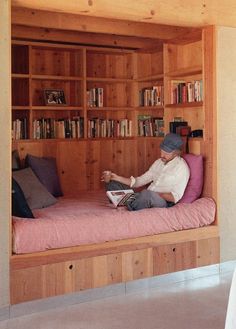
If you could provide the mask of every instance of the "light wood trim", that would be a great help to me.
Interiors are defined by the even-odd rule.
[[[13,77],[11,78],[28,78],[31,76],[28,74],[20,74],[14,73],[10,75]]]
[[[32,126],[33,118],[32,108],[33,100],[32,78],[31,80],[32,73],[32,46],[30,45],[28,45],[29,59],[29,64],[28,62],[29,68],[29,87],[28,91],[29,97],[29,105],[30,109],[29,116],[29,120],[28,125],[29,125],[28,130],[29,136],[27,137],[31,138],[33,135],[33,124]]]
[[[58,43],[51,43],[34,41],[20,40],[12,40],[12,44],[15,45],[26,45],[31,46],[37,48],[49,49],[72,50],[76,51],[77,50],[81,50],[85,49],[89,51],[101,53],[125,54],[129,54],[133,53],[133,50],[125,49],[116,49],[105,47],[101,47],[101,48],[94,46],[88,46],[74,45],[76,44],[70,45]]]
[[[125,239],[117,241],[112,241],[99,244],[85,245],[68,248],[65,248],[30,254],[14,255],[11,258],[11,269],[14,270],[37,266],[69,260],[93,257],[120,252],[131,251],[136,250],[174,243],[178,243],[206,239],[219,236],[218,227],[214,225],[206,227],[188,230],[166,233],[151,236],[141,237],[133,239]]]
[[[202,74],[202,68],[201,66],[197,66],[195,67],[183,68],[175,71],[167,72],[165,74],[166,76],[171,77],[182,77],[195,75]]]
[[[15,110],[30,110],[30,106],[12,106],[12,109]]]
[[[170,108],[182,108],[191,107],[189,108],[194,107],[202,107],[203,105],[203,101],[199,101],[201,102],[187,102],[183,103],[171,104],[166,104],[165,107]]]
[[[150,76],[142,78],[138,78],[137,81],[140,82],[152,81],[157,80],[163,80],[164,76],[164,74],[158,74],[156,75]]]
[[[108,30],[110,34],[152,38],[167,40],[182,36],[188,31],[196,31],[192,28],[188,28],[158,24],[145,23],[141,22],[136,22],[114,19],[108,19],[99,17],[95,17],[66,13],[61,13],[53,11],[35,10],[23,8],[12,7],[12,24],[45,28],[52,28],[62,30],[94,32],[99,33],[107,33]]]
[[[44,28],[39,28],[31,26],[13,25],[12,28],[12,38],[17,39],[39,40],[44,41],[48,40],[54,42],[60,42],[89,45],[109,46],[119,48],[136,49],[143,48],[147,49],[151,45],[159,46],[160,42],[156,39],[144,37],[126,36],[116,35],[112,34],[84,32],[76,31],[60,30]]]
[[[137,109],[134,107],[116,107],[110,106],[112,107],[88,107],[87,110],[90,111],[99,111],[103,110],[108,111],[134,111]]]
[[[96,81],[100,82],[117,83],[128,83],[133,82],[133,79],[129,79],[117,78],[111,78],[95,77],[88,77],[85,79],[89,82],[92,81],[96,82]]]
[[[47,105],[43,106],[43,105],[41,106],[31,106],[32,110],[37,110],[52,111],[50,110],[63,111],[78,110],[82,110],[82,107],[78,106],[69,106],[65,105],[53,106],[45,106]]]
[[[204,151],[209,161],[212,165],[211,171],[209,173],[212,177],[208,179],[211,180],[211,188],[210,195],[217,201],[217,126],[216,85],[216,31],[214,26],[210,26],[203,29],[203,55],[204,77],[205,84],[204,85],[204,92],[205,122],[205,139],[208,143],[208,147]]]
[[[32,73],[31,77],[32,79],[37,80],[54,80],[71,81],[82,81],[82,77],[68,76],[63,76],[47,75],[33,75]]]

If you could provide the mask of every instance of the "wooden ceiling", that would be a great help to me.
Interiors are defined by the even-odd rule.
[[[230,0],[179,0],[117,0],[115,1],[107,0],[34,0],[12,0],[13,7],[23,7],[33,9],[38,9],[50,11],[62,12],[106,18],[127,20],[137,22],[146,22],[160,24],[183,26],[200,27],[204,25],[219,25],[236,27],[236,0]]]

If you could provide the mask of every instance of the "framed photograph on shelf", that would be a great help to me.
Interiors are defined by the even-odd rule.
[[[44,92],[45,105],[50,105],[55,106],[62,105],[66,105],[65,95],[63,90],[61,89],[45,89]]]

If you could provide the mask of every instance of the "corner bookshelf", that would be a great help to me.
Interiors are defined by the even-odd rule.
[[[164,113],[165,121],[165,131],[168,131],[169,127],[169,122],[173,121],[177,118],[182,118],[183,121],[187,121],[192,130],[200,129],[204,131],[204,123],[205,119],[204,115],[203,70],[203,44],[202,39],[191,43],[175,44],[164,44],[164,65],[165,105]]]

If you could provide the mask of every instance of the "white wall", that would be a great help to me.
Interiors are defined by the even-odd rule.
[[[10,196],[11,160],[10,156],[11,126],[11,97],[10,92],[11,88],[10,83],[11,70],[10,51],[10,0],[0,0],[0,11],[1,15],[0,24],[0,84],[0,123],[1,127],[0,132],[0,308],[9,304],[9,245],[10,247],[9,238],[10,214]]]
[[[221,261],[236,259],[236,28],[218,27],[217,36],[217,104],[217,110],[218,148],[218,215],[220,224],[221,246]]]

